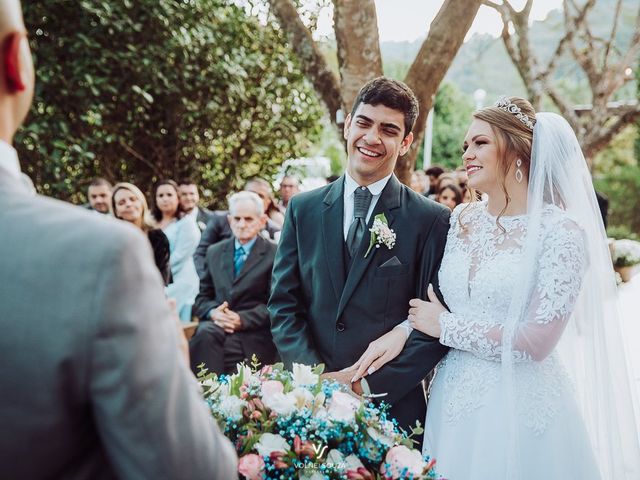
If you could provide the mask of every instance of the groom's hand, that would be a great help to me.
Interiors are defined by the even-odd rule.
[[[354,382],[351,381],[356,370],[349,368],[340,371],[332,372],[328,372],[321,375],[321,378],[324,379],[333,380],[348,386],[354,395],[359,398],[359,396],[363,394],[363,389],[362,389],[360,381]]]
[[[322,374],[321,377],[323,379],[328,379],[336,381],[340,383],[349,386],[351,389],[351,380],[353,377],[353,371],[343,370],[342,371],[328,372]]]

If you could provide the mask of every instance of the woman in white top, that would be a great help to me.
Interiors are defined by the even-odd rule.
[[[193,255],[200,239],[200,231],[194,219],[184,215],[181,209],[178,196],[178,185],[172,180],[162,180],[155,185],[153,193],[154,201],[152,215],[169,240],[170,250],[170,264],[173,281],[166,288],[167,296],[176,300],[178,313],[182,322],[191,322],[191,309],[199,290],[199,280],[193,259]]]

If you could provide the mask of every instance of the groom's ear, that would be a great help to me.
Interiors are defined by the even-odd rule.
[[[4,39],[2,47],[2,64],[3,80],[9,93],[12,94],[24,91],[26,88],[26,70],[24,64],[24,59],[22,53],[22,42],[26,40],[26,34],[21,32],[13,31]]]
[[[399,154],[401,156],[405,155],[408,151],[413,141],[413,132],[411,132],[407,135],[406,135],[404,139],[402,140]]]
[[[348,113],[346,117],[343,129],[343,136],[345,140],[347,140],[350,126],[351,122],[351,113]]]

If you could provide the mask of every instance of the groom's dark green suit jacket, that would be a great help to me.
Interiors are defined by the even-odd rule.
[[[396,244],[391,250],[382,245],[365,256],[371,236],[367,230],[357,253],[350,263],[346,254],[343,227],[343,177],[325,187],[296,195],[290,201],[274,265],[271,296],[268,307],[271,317],[273,339],[285,363],[289,366],[294,362],[309,364],[325,363],[327,371],[335,371],[352,365],[371,343],[407,318],[410,298],[426,298],[426,286],[432,282],[437,289],[437,274],[444,249],[450,214],[448,209],[408,189],[393,175],[382,192],[369,221],[369,229],[376,215],[383,213],[396,235]],[[424,421],[425,401],[420,382],[442,357],[447,349],[436,340],[414,330],[400,356],[372,375],[366,377],[373,393],[388,393],[384,400],[392,405],[391,413],[403,427]]]

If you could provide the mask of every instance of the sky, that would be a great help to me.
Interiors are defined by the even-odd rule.
[[[412,41],[426,36],[428,26],[439,10],[445,0],[375,0],[378,20],[380,41]],[[482,5],[467,36],[467,39],[475,33],[488,33],[496,37],[500,35],[502,24],[499,14],[491,8]],[[543,20],[550,10],[561,8],[563,0],[534,0],[530,20]],[[332,27],[330,15],[326,15],[319,23],[319,31],[326,30],[330,31]],[[526,0],[512,0],[512,5],[519,9],[525,4]]]

